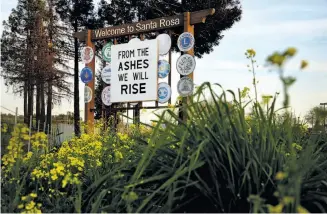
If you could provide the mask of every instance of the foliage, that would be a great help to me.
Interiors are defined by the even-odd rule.
[[[310,124],[313,130],[314,131],[322,131],[324,130],[323,125],[324,127],[324,121],[326,120],[327,116],[327,110],[324,109],[320,106],[316,106],[309,110],[305,116],[305,121]]]
[[[180,121],[175,109],[168,109],[151,125],[141,124],[137,126],[131,126],[127,129],[120,128],[118,133],[112,133],[100,124],[95,134],[82,133],[82,135],[64,143],[58,148],[48,149],[46,136],[40,132],[29,138],[26,127],[18,126],[13,133],[13,137],[2,160],[2,169],[4,173],[1,181],[2,189],[2,212],[30,211],[55,212],[118,212],[266,212],[326,212],[327,182],[327,138],[325,134],[311,135],[303,124],[296,122],[296,118],[286,110],[281,116],[276,108],[277,95],[273,97],[271,103],[245,102],[249,89],[238,90],[238,95],[231,91],[224,91],[218,95],[217,89],[221,89],[221,85],[204,83],[197,89],[186,110],[189,121]],[[249,115],[245,113],[245,108],[252,104],[252,111]],[[31,141],[31,150],[27,154],[26,147]],[[232,95],[232,100],[227,99],[228,94]],[[89,130],[86,125],[82,130]]]
[[[109,1],[101,0],[98,8],[99,22],[105,26],[110,26],[139,21],[180,14],[184,12],[191,12],[211,8],[215,8],[216,12],[213,16],[209,16],[206,20],[206,25],[202,25],[200,24],[195,26],[195,40],[197,41],[194,48],[196,57],[200,57],[213,51],[213,47],[218,45],[220,41],[223,37],[222,32],[232,27],[234,23],[240,20],[242,11],[239,0],[227,0],[223,1],[215,0],[202,1],[196,0],[181,0],[183,1],[171,0],[162,1],[154,0],[147,1],[141,0],[136,1],[134,0],[125,0]],[[173,29],[172,40],[173,50],[178,51],[177,44],[178,35],[183,32],[183,28]],[[154,36],[149,34],[148,37],[152,37]]]

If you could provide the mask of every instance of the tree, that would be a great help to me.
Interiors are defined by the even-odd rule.
[[[56,11],[60,16],[63,21],[68,25],[73,32],[78,32],[79,29],[84,28],[92,28],[94,24],[94,16],[93,11],[94,9],[93,0],[56,0],[55,4],[56,6]],[[74,38],[74,119],[75,135],[78,136],[80,135],[80,123],[79,102],[79,70],[78,66],[79,52],[78,54],[79,47],[77,38]]]
[[[71,94],[68,82],[66,80],[70,73],[60,69],[59,67],[66,67],[67,62],[62,55],[58,44],[66,44],[61,33],[66,31],[58,24],[58,20],[51,12],[52,7],[49,3],[53,0],[46,2],[39,0],[19,0],[17,6],[12,12],[9,17],[8,22],[4,22],[5,28],[3,32],[1,47],[3,52],[1,64],[4,70],[3,75],[7,86],[13,86],[13,93],[18,94],[24,93],[24,122],[28,123],[30,116],[32,116],[34,111],[33,106],[36,105],[36,121],[43,123],[45,119],[45,98],[47,95],[47,123],[50,124],[51,120],[51,112],[53,103],[58,102],[64,97]],[[53,47],[52,35],[57,46]],[[36,95],[35,102],[33,96]]]
[[[327,110],[325,110],[319,106],[316,106],[309,110],[305,116],[305,119],[307,123],[311,124],[312,129],[315,131],[322,131],[324,130],[323,125],[324,127],[324,121],[327,117]]]
[[[102,80],[101,75],[101,69],[100,69],[97,74],[96,77],[96,81],[95,86],[96,84],[95,91],[95,119],[99,119],[102,118],[102,110],[104,106],[103,105],[101,95],[103,90],[105,86]],[[100,67],[103,68],[103,66]]]
[[[35,83],[34,72],[35,65],[34,54],[36,47],[37,34],[35,27],[38,13],[41,12],[42,7],[40,1],[28,0],[19,0],[16,8],[12,10],[12,12],[8,18],[8,22],[4,21],[4,31],[3,31],[1,47],[3,53],[1,63],[4,72],[2,74],[4,78],[6,86],[12,86],[14,94],[20,93],[24,90],[24,120],[27,124],[29,118],[33,113],[33,91]]]
[[[242,12],[240,2],[239,0],[223,0],[225,1],[217,0],[208,0],[204,2],[201,0],[182,0],[181,8],[183,12],[188,11],[192,12],[195,11],[210,8],[215,8],[215,14],[207,17],[206,24],[199,24],[195,26],[195,45],[194,47],[195,55],[200,58],[205,54],[208,54],[213,51],[213,46],[218,46],[220,41],[223,37],[222,32],[232,27],[234,23],[240,20]],[[172,44],[178,44],[176,42]]]
[[[187,11],[191,12],[211,8],[215,8],[216,12],[213,16],[208,16],[205,24],[199,24],[195,26],[195,55],[200,58],[205,54],[208,54],[213,51],[213,47],[219,45],[220,40],[223,38],[222,32],[232,27],[234,23],[240,20],[242,12],[239,0],[205,0],[207,1],[199,0],[182,0],[181,2],[177,0],[168,0],[164,1],[156,0],[114,0],[109,2],[102,0],[99,5],[98,13],[102,22],[109,26],[120,24],[133,22],[180,14]],[[177,43],[178,35],[183,32],[183,27],[173,29],[174,33],[172,37],[173,50],[178,52]],[[152,35],[153,38],[156,35]]]

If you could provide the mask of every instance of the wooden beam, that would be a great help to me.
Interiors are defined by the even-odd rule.
[[[92,40],[98,40],[102,39],[119,37],[143,33],[148,32],[152,32],[157,31],[163,29],[168,29],[183,26],[183,15],[181,14],[182,15],[178,15],[167,17],[163,17],[155,19],[147,20],[134,23],[131,23],[117,26],[113,26],[105,28],[97,29],[92,31]]]
[[[187,106],[189,103],[189,97],[183,97],[180,103],[181,106],[182,104],[182,108],[179,109],[179,118],[186,122],[187,120]],[[184,32],[187,32],[193,35],[194,37],[194,25],[191,25],[191,13],[189,12],[185,12],[184,15]],[[193,48],[186,52],[186,54],[191,54],[189,55],[194,56],[194,48]],[[193,82],[193,73],[195,72],[193,72],[187,76],[192,79]],[[181,78],[184,76],[180,75],[180,79]]]
[[[75,32],[73,35],[73,37],[78,39],[80,41],[78,42],[83,42],[87,41],[87,31],[82,31],[78,32]]]
[[[152,32],[157,31],[161,29],[171,29],[176,27],[183,26],[185,22],[183,14],[173,16],[165,17],[138,22],[104,28],[93,30],[92,29],[91,36],[92,41],[95,40],[118,37],[123,36],[136,34],[148,32]],[[190,24],[193,25],[201,23],[205,23],[206,17],[215,14],[215,9],[213,8],[192,12],[190,14]],[[87,42],[87,31],[80,31],[82,32],[77,32],[72,35],[77,38],[81,42]]]
[[[200,23],[205,23],[206,19],[207,16],[212,15],[215,13],[215,9],[213,8],[210,9],[202,10],[194,12],[193,12],[189,15],[191,16],[190,23],[192,25]]]

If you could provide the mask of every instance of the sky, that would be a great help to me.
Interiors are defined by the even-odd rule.
[[[327,0],[241,0],[243,12],[241,20],[230,29],[223,32],[224,37],[214,51],[200,59],[196,58],[196,68],[194,72],[194,82],[198,85],[204,82],[218,83],[222,85],[225,90],[230,89],[235,91],[239,88],[249,87],[253,98],[252,74],[248,70],[247,66],[249,63],[244,54],[247,49],[251,48],[255,50],[258,67],[256,73],[258,81],[258,97],[265,95],[272,95],[278,92],[282,92],[282,86],[276,72],[264,66],[266,58],[275,51],[283,51],[289,47],[297,47],[298,53],[285,67],[285,74],[295,76],[297,81],[290,89],[292,111],[302,118],[308,110],[322,102],[327,102]],[[18,107],[18,113],[23,114],[23,99],[7,92],[2,79],[1,84],[1,106],[11,109]],[[17,5],[17,0],[1,1],[1,22],[8,19],[11,9]],[[178,54],[173,54],[172,67],[172,99],[175,100],[178,95],[177,90],[178,75],[175,66]],[[63,100],[61,106],[54,106],[53,114],[65,113],[73,110],[73,98],[69,101]],[[80,102],[81,116],[83,116],[84,104],[83,84],[80,80]],[[306,60],[310,63],[306,70],[299,71],[301,60]],[[152,118],[151,112],[143,113],[146,121]],[[283,101],[282,96],[279,100],[279,106]],[[2,108],[1,108],[1,112],[10,113]],[[80,70],[84,65],[80,63]]]

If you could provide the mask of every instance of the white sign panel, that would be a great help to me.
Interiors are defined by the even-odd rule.
[[[150,101],[157,100],[158,95],[157,93],[158,81],[157,77],[158,61],[158,41],[156,39],[139,42],[116,45],[112,46],[111,81],[111,103],[123,102]]]

